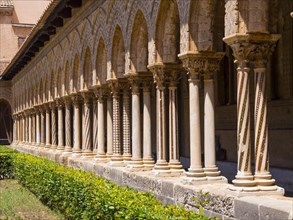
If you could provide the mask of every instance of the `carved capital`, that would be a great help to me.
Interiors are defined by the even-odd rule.
[[[134,76],[130,76],[129,78],[130,86],[131,84],[132,94],[135,95],[139,95],[140,86],[142,81],[141,80],[140,78]]]
[[[268,34],[252,33],[254,34],[234,35],[230,36],[223,39],[233,50],[233,55],[238,66],[239,67],[243,67],[247,66],[247,63],[252,62],[257,64],[255,65],[265,66],[268,59],[275,47],[276,43],[279,39],[281,35]]]
[[[63,101],[66,107],[70,107],[70,106],[72,102],[72,100],[70,96],[65,96],[64,98],[63,96]]]
[[[103,87],[98,87],[93,90],[95,97],[99,102],[103,100],[103,99],[106,95],[107,94],[107,90]]]
[[[81,91],[81,95],[83,99],[85,105],[89,105],[92,99],[92,97],[93,97],[91,92],[87,91],[83,91],[82,93]]]
[[[71,96],[72,102],[74,106],[78,106],[81,102],[82,98],[79,96],[81,95],[79,95],[75,93],[76,94],[72,94]]]
[[[62,99],[61,98],[57,98],[56,100],[55,98],[57,108],[60,109],[64,106],[64,103]]]

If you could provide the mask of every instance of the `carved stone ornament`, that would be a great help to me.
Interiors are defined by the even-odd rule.
[[[263,63],[267,61],[268,57],[270,56],[273,51],[277,41],[279,40],[280,36],[281,35],[269,34],[265,34],[256,33],[252,34],[248,34],[240,35],[238,34],[227,37],[223,39],[225,43],[226,43],[231,47],[233,51],[233,55],[236,60],[236,62],[249,62],[247,61],[257,62],[259,61]]]

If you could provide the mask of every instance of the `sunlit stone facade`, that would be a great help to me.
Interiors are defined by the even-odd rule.
[[[54,0],[36,27],[40,32],[34,31],[22,49],[4,73],[12,83],[14,128],[12,145],[44,150],[107,165],[111,168],[120,167],[130,172],[144,172],[152,178],[171,177],[186,185],[211,184],[225,184],[231,194],[283,194],[283,189],[277,186],[270,172],[269,151],[273,148],[285,149],[292,146],[293,77],[292,72],[292,1],[288,0],[217,0],[105,1],[67,1],[62,7],[60,1]],[[216,163],[219,144],[226,149],[228,160],[237,162],[237,176],[229,186]],[[293,155],[291,151],[287,153],[279,153],[287,168],[293,169],[292,162],[286,160]],[[30,58],[30,54],[37,41],[44,43]],[[275,166],[282,166],[275,154],[271,159]],[[278,129],[283,131],[282,141],[278,141]],[[57,18],[49,17],[54,12],[60,12]],[[17,60],[26,63],[17,69]],[[70,8],[70,17],[65,13],[63,8]],[[286,121],[280,126],[279,120]]]

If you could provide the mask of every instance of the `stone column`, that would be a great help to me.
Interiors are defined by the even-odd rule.
[[[54,102],[50,102],[51,116],[51,129],[52,127],[51,134],[51,149],[57,149],[57,132],[56,127],[57,129],[57,124],[56,120],[57,122],[56,111],[56,103]]]
[[[141,154],[142,153],[141,140],[141,130],[140,109],[140,82],[139,80],[132,77],[131,76],[130,80],[132,92],[132,157],[127,167],[132,171],[136,171],[143,170],[144,166],[143,165]]]
[[[65,147],[64,151],[66,152],[70,152],[72,151],[71,134],[71,99],[70,97],[66,97],[64,98],[65,108]]]
[[[121,133],[120,128],[120,98],[118,80],[114,79],[108,82],[110,86],[112,91],[113,101],[113,155],[111,158],[110,166],[124,166],[123,159],[121,152],[120,137]]]
[[[98,91],[100,90],[96,89],[97,90],[94,90],[95,97],[94,95],[92,103],[93,117],[93,154],[97,154],[98,152],[98,120]]]
[[[30,110],[32,111],[32,117],[31,115],[32,119],[32,145],[35,145],[36,143],[36,120],[35,122],[36,117],[36,113],[34,109]]]
[[[129,84],[127,83],[123,83],[123,127],[123,161],[124,159],[126,166],[131,159],[130,132],[130,105],[129,88]]]
[[[95,159],[101,161],[105,161],[106,159],[105,147],[104,132],[104,90],[103,88],[98,88],[95,92],[95,94],[97,98],[97,113],[98,111],[97,120],[97,146],[98,144],[97,154]]]
[[[15,145],[16,141],[16,118],[15,114],[12,115],[13,123],[13,128],[12,139],[12,143],[11,144]]]
[[[76,94],[74,94],[73,96],[72,94],[72,99],[74,111],[73,133],[73,138],[74,136],[73,143],[73,147],[72,152],[77,154],[81,153],[80,133],[80,125],[81,127],[80,120],[80,101],[81,101],[80,97]]]
[[[238,151],[237,172],[236,178],[232,181],[235,187],[230,187],[231,190],[244,191],[256,191],[255,183],[254,178],[251,172],[251,147],[250,124],[250,99],[249,76],[250,72],[249,63],[249,58],[251,53],[254,49],[250,43],[242,41],[239,39],[233,37],[230,39],[224,39],[225,42],[232,47],[233,53],[237,67],[237,146]]]
[[[152,157],[151,140],[152,135],[151,134],[151,128],[152,130],[151,123],[151,92],[150,87],[151,81],[149,80],[144,80],[143,83],[143,158],[144,170],[149,170],[153,168],[154,166],[154,161]]]
[[[171,175],[174,176],[178,176],[184,174],[184,170],[180,162],[179,161],[179,153],[178,132],[178,110],[177,89],[177,85],[179,81],[179,75],[178,70],[177,68],[170,70],[170,74],[169,79],[170,79],[169,86],[169,158],[170,158],[169,162],[169,166],[171,170]]]
[[[219,53],[214,55],[216,57],[211,57],[206,60],[206,68],[204,74],[204,171],[206,175],[209,180],[221,180],[220,173],[216,164],[216,160],[215,137],[215,126],[214,91],[214,74],[218,71],[219,67],[219,63],[223,55]]]
[[[269,168],[268,136],[267,108],[267,95],[266,86],[267,64],[269,58],[275,46],[275,42],[279,39],[279,35],[269,35],[271,37],[266,41],[256,45],[256,49],[254,51],[253,59],[255,79],[255,103],[254,116],[255,148],[255,173],[254,177],[255,181],[258,186],[259,190],[269,191],[270,190],[277,190],[277,186],[274,185],[275,181],[270,173]]]
[[[202,59],[201,55],[197,53],[186,53],[184,54],[180,54],[179,57],[183,63],[183,67],[188,71],[189,79],[189,105],[190,111],[189,109],[190,119],[190,167],[186,173],[187,177],[183,181],[190,183],[194,183],[194,182],[206,180],[206,176],[202,167],[201,152],[201,141],[200,105],[199,95],[200,77],[201,72],[204,68],[205,64],[205,59]]]
[[[91,100],[92,96],[90,92],[86,91],[82,92],[82,95],[84,103],[83,127],[82,132],[83,130],[83,136],[82,141],[83,139],[82,151],[82,155],[85,156],[89,156],[93,155],[91,143],[91,123],[90,114]]]
[[[166,160],[166,130],[165,125],[166,127],[165,104],[165,90],[166,74],[164,71],[164,67],[166,67],[162,64],[155,64],[150,66],[149,67],[149,68],[153,74],[155,83],[156,83],[156,110],[157,132],[157,160],[155,165],[152,171],[153,175],[158,176],[169,176],[171,173],[170,168]]]
[[[62,100],[63,99],[58,98],[57,100],[56,98],[56,102],[58,113],[58,143],[57,150],[64,150],[65,146],[64,145],[64,126],[63,109],[64,104]]]
[[[50,117],[50,109],[48,103],[45,107],[46,115],[46,143],[45,147],[48,148],[52,147],[51,146],[50,139],[51,133],[50,128],[51,130]]]
[[[41,117],[41,145],[42,147],[45,146],[45,110],[44,106],[42,106],[40,107]]]
[[[113,154],[113,109],[112,96],[110,92],[109,92],[107,96],[107,152],[106,154],[107,158],[111,158]]]
[[[39,146],[40,144],[40,135],[41,137],[40,130],[40,114],[39,107],[35,107],[36,117],[36,145]]]

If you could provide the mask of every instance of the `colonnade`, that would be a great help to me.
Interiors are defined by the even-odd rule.
[[[76,156],[93,157],[96,162],[108,162],[110,166],[124,166],[130,171],[136,171],[151,170],[151,175],[158,176],[183,176],[182,182],[189,184],[195,184],[201,181],[218,181],[225,180],[216,164],[215,139],[215,121],[214,76],[220,67],[220,62],[224,53],[207,52],[187,52],[178,55],[183,64],[171,63],[155,63],[148,66],[150,72],[146,74],[129,74],[123,79],[108,79],[106,84],[75,92],[63,97],[59,97],[49,102],[14,113],[15,127],[14,144],[22,144],[71,153]],[[237,65],[237,109],[238,117],[237,122],[238,172],[230,190],[256,191],[261,190],[276,190],[275,182],[270,175],[268,166],[267,125],[266,114],[267,114],[265,86],[266,64],[266,58],[273,47],[276,37],[268,35],[267,39],[257,44],[249,43],[248,39],[230,38],[224,40],[232,47]],[[190,166],[186,173],[179,159],[178,110],[178,85],[182,71],[187,71],[189,88]],[[252,63],[255,77],[255,145],[256,173],[252,176],[251,167],[249,88],[250,67]],[[151,88],[155,82],[156,110],[156,162],[152,156],[152,137],[151,102]],[[201,103],[199,89],[202,82],[204,89],[204,99]],[[200,118],[201,104],[204,111],[204,119]],[[201,145],[204,145],[204,164],[201,157],[202,152]],[[201,131],[201,122],[205,128]]]

